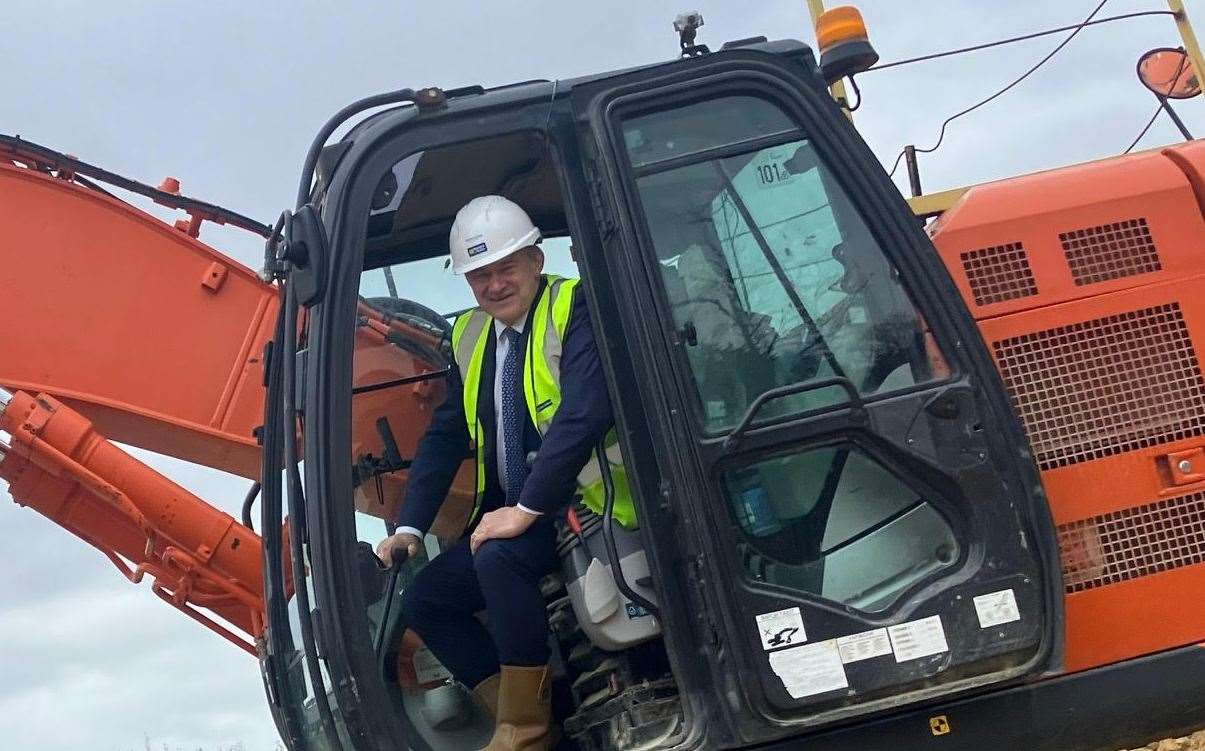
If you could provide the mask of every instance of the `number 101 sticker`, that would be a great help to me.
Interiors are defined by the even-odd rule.
[[[767,149],[759,152],[751,166],[756,174],[756,182],[759,187],[765,188],[776,187],[794,182],[799,176],[792,173],[786,164],[793,157],[793,149],[785,147]]]

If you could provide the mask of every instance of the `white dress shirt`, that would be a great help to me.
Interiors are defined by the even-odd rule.
[[[502,414],[503,392],[502,372],[505,359],[510,348],[510,342],[501,335],[508,326],[500,321],[494,320],[494,333],[496,346],[494,388],[494,408],[496,432],[496,457],[497,479],[502,488],[506,488],[505,466],[506,440]],[[403,526],[397,529],[398,533],[406,532],[422,539],[424,533],[413,527]],[[524,333],[526,320],[524,319],[510,326],[520,335]],[[542,515],[541,512],[534,511],[521,504],[515,503],[521,511],[537,516]],[[522,364],[520,363],[519,373],[523,372]]]

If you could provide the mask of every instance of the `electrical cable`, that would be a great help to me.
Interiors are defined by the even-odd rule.
[[[869,68],[865,72],[875,71],[956,55],[1033,39],[1079,28],[1146,16],[1167,15],[1176,16],[1173,11],[1142,11],[1097,19],[1078,25],[1069,25],[1005,39],[937,53],[928,54],[923,56],[878,64]]]
[[[1162,111],[1162,103],[1157,107],[1149,120],[1132,142],[1122,153],[1129,154],[1143,137],[1146,135]]]
[[[949,117],[942,123],[937,141],[932,147],[915,149],[918,153],[931,153],[937,150],[942,143],[948,126],[952,121],[977,109],[993,101],[1009,91],[1027,78],[1051,59],[1067,45],[1084,28],[1091,22],[1109,0],[1102,0],[1085,20],[1075,26],[1073,31],[1065,38],[1049,53],[1019,77],[995,93],[971,106],[960,111]],[[905,154],[905,150],[901,150],[889,172],[889,177],[893,176]]]
[[[848,78],[852,90],[857,97],[856,103],[851,106],[846,101],[846,110],[851,113],[856,111],[862,105],[862,95],[858,86],[853,76],[851,74]]]

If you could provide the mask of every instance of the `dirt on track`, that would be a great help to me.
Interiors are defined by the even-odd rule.
[[[1166,739],[1149,744],[1132,751],[1205,751],[1205,730],[1200,730],[1189,736],[1178,738]]]

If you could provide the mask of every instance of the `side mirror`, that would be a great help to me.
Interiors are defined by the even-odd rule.
[[[267,283],[290,276],[296,288],[298,303],[304,307],[312,307],[321,297],[326,287],[327,259],[327,241],[322,223],[312,204],[306,203],[294,212],[286,211],[282,213],[265,245],[265,262],[259,276]]]
[[[1143,84],[1159,98],[1186,99],[1200,95],[1202,90],[1200,80],[1187,54],[1183,49],[1166,48],[1157,48],[1147,52],[1141,56],[1137,64],[1137,75]]]
[[[869,42],[866,27],[859,10],[852,6],[839,6],[824,12],[816,22],[817,39],[820,50],[820,69],[825,82],[830,85],[840,79],[863,71],[874,65],[880,58]]]

